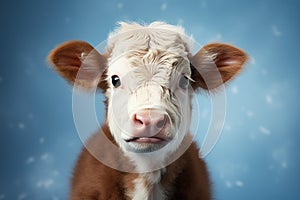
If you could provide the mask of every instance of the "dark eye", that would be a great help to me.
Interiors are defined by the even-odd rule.
[[[189,81],[187,77],[186,76],[182,76],[179,81],[179,87],[183,89],[187,89],[189,84]]]
[[[110,78],[112,79],[112,83],[115,88],[119,87],[121,84],[121,82],[118,76],[116,75],[114,75]]]

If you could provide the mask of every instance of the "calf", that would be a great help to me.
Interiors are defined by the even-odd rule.
[[[191,38],[185,36],[184,31],[181,27],[169,25],[162,22],[154,22],[148,25],[142,25],[134,23],[120,23],[120,27],[109,35],[106,52],[101,54],[88,43],[81,41],[71,41],[63,44],[54,49],[49,56],[49,61],[57,72],[72,84],[86,90],[97,88],[104,92],[106,99],[106,119],[100,131],[89,139],[79,158],[74,171],[70,196],[71,200],[108,199],[132,199],[136,200],[153,199],[197,199],[206,200],[211,199],[210,181],[205,162],[199,157],[199,150],[189,131],[192,110],[191,101],[194,91],[199,89],[208,90],[215,89],[238,74],[247,58],[246,54],[240,49],[226,44],[214,43],[205,46],[194,55],[191,54]]]

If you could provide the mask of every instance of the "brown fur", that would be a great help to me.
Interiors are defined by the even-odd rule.
[[[107,89],[107,84],[104,80],[105,78],[105,74],[106,64],[107,56],[99,54],[91,45],[83,41],[78,41],[69,41],[62,44],[57,47],[49,54],[48,59],[49,62],[57,72],[71,84],[73,85],[76,82],[80,86],[86,89],[90,89],[94,87],[93,82],[97,81],[96,83],[100,89],[105,90]],[[80,77],[76,76],[81,69]],[[98,77],[99,74],[102,77]]]
[[[247,60],[247,54],[240,49],[227,44],[216,43],[212,43],[204,46],[199,52],[190,59],[191,62],[192,78],[196,82],[192,82],[192,86],[195,91],[199,88],[206,89],[204,90],[214,89],[218,87],[222,84],[232,79],[241,71],[243,66]],[[216,68],[218,71],[221,76],[220,80],[218,76],[215,77]],[[206,59],[211,57],[213,59]],[[206,77],[205,81],[203,77]]]

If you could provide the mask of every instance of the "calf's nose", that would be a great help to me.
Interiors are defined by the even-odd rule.
[[[132,118],[134,128],[139,131],[136,131],[136,134],[147,137],[151,137],[157,134],[165,125],[167,121],[167,116],[164,112],[153,110],[143,110],[135,113]]]

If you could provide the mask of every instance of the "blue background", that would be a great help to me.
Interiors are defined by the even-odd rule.
[[[161,20],[173,24],[181,24],[199,43],[203,44],[213,41],[220,41],[233,44],[247,51],[251,59],[242,75],[231,83],[227,88],[227,118],[221,138],[211,153],[206,157],[213,181],[214,194],[217,200],[241,199],[245,200],[260,199],[299,199],[299,156],[299,118],[299,45],[299,3],[290,0],[282,1],[267,0],[237,1],[205,0],[193,1],[166,0],[140,1],[115,1],[79,0],[53,1],[39,0],[15,1],[1,0],[0,16],[1,28],[0,105],[1,138],[0,143],[0,199],[67,199],[69,187],[69,179],[77,156],[82,146],[73,122],[71,105],[72,88],[48,67],[45,60],[50,50],[60,43],[72,39],[84,40],[96,45],[106,38],[109,32],[113,30],[117,21],[128,20],[142,22]],[[103,121],[103,116],[100,95],[99,100],[99,119]],[[205,120],[209,112],[207,107],[201,114]]]

